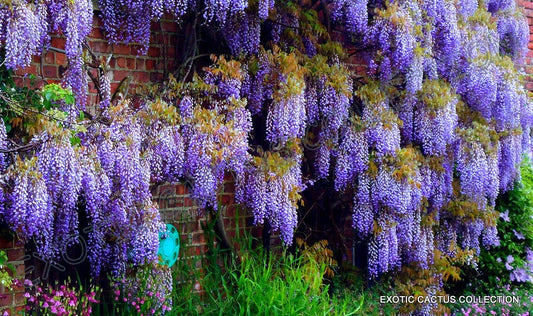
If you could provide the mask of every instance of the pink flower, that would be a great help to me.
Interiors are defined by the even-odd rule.
[[[469,309],[465,311],[463,307],[461,310],[463,312],[464,316],[469,316],[470,312],[471,312],[471,308],[467,308]]]

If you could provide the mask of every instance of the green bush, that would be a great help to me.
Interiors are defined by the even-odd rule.
[[[515,184],[514,189],[500,196],[496,203],[496,209],[500,214],[497,225],[500,242],[498,246],[481,250],[477,270],[467,271],[464,275],[464,280],[467,284],[465,289],[458,295],[472,295],[511,296],[519,298],[520,303],[468,304],[456,304],[450,307],[455,314],[462,315],[525,315],[533,309],[533,300],[530,293],[533,289],[533,169],[530,159],[526,158],[521,165],[521,180]]]
[[[514,189],[503,195],[498,199],[496,208],[500,215],[497,227],[501,245],[488,249],[483,249],[480,254],[479,262],[480,280],[484,288],[488,290],[499,288],[511,283],[530,287],[533,280],[533,168],[529,159],[524,159],[521,168],[521,181],[516,184]]]
[[[330,295],[328,285],[323,284],[327,264],[285,252],[281,255],[267,254],[260,248],[253,250],[250,239],[240,245],[248,245],[236,255],[225,254],[212,248],[203,262],[203,273],[193,267],[199,262],[183,260],[184,266],[179,263],[174,280],[181,280],[174,284],[174,292],[172,313],[178,315],[342,315],[352,315],[361,308],[362,299],[355,300],[353,296],[336,294]]]

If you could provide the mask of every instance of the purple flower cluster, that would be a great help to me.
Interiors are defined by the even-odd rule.
[[[384,102],[373,104],[368,104],[363,111],[362,119],[367,126],[365,134],[368,144],[375,149],[378,155],[393,154],[400,149],[400,134],[399,121],[396,115]]]
[[[273,154],[267,153],[265,157],[257,158],[258,165],[251,165],[249,168],[241,177],[237,178],[237,185],[236,200],[240,203],[247,205],[254,216],[255,224],[263,224],[265,220],[269,222],[273,231],[279,231],[281,239],[285,245],[291,245],[293,241],[293,237],[297,222],[297,212],[298,192],[301,192],[304,188],[302,181],[300,166],[301,164],[301,156],[284,158],[277,154]]]
[[[258,52],[260,43],[260,34],[261,28],[259,19],[248,13],[244,12],[241,14],[237,14],[229,17],[223,27],[222,32],[232,54],[233,55],[237,56],[241,54],[254,54]]]
[[[369,156],[369,148],[364,131],[358,131],[354,129],[357,127],[349,126],[342,131],[337,159],[335,167],[335,189],[338,191],[343,191],[349,184],[353,183],[357,176],[368,168]]]
[[[3,191],[6,198],[6,204],[2,215],[4,219],[15,232],[19,235],[22,240],[27,240],[34,239],[39,253],[46,258],[54,258],[57,253],[57,248],[53,246],[54,240],[54,209],[51,198],[47,189],[45,181],[38,171],[37,159],[36,158],[22,162],[18,162],[12,173],[9,176],[9,183],[12,188],[12,192]]]
[[[268,17],[270,9],[272,9],[273,8],[275,4],[275,0],[259,0],[258,3],[258,14],[261,19],[265,19]]]
[[[333,20],[343,25],[349,33],[356,34],[362,34],[366,31],[368,23],[368,0],[332,0],[333,6],[331,13]]]
[[[8,148],[8,140],[7,136],[6,127],[3,121],[4,120],[0,121],[0,150],[7,150]],[[4,172],[8,165],[8,155],[2,152],[0,152],[0,172]]]
[[[42,46],[46,39],[48,27],[47,10],[46,6],[41,4],[33,8],[32,5],[23,1],[15,1],[11,7],[6,3],[0,4],[0,35],[0,44],[5,47],[5,63],[8,68],[14,69],[29,66],[32,56],[40,51]]]
[[[341,130],[347,123],[350,109],[350,97],[352,94],[351,85],[351,81],[347,78],[341,82],[334,82],[334,77],[345,70],[341,66],[324,64],[329,75],[317,73],[307,78],[306,83],[305,95],[306,122],[308,126],[316,125],[318,129],[318,136],[313,147],[318,146],[315,159],[315,169],[317,174],[317,178],[326,178],[329,174],[329,169],[331,157],[334,153],[333,148],[338,141]],[[345,156],[345,163],[350,165],[349,158]],[[352,137],[352,134],[346,132],[345,137]],[[314,59],[317,63],[322,61],[319,59]],[[345,146],[354,146],[353,142]],[[308,144],[304,143],[304,146],[309,147]],[[347,143],[353,141],[347,139]],[[345,149],[345,153],[351,149]]]
[[[371,61],[378,66],[380,79],[383,81],[388,81],[397,73],[406,73],[410,67],[414,57],[414,51],[416,40],[413,29],[415,22],[412,18],[417,18],[408,13],[413,11],[406,6],[394,3],[381,14],[390,18],[377,17],[368,28],[364,35],[364,41],[367,45],[376,47],[380,54],[375,54]],[[399,23],[390,21],[393,19]]]
[[[514,10],[516,7],[516,2],[513,0],[491,0],[487,2],[486,1],[487,10],[492,13],[495,13],[501,10],[501,11],[510,10]]]
[[[302,90],[299,94],[289,96],[285,99],[274,102],[269,109],[267,120],[267,140],[272,143],[277,144],[283,144],[291,138],[302,138],[305,131],[305,121],[306,117],[305,110],[305,100],[303,92]]]
[[[527,20],[522,17],[515,14],[511,14],[508,12],[504,12],[498,15],[497,29],[500,37],[500,52],[510,56],[516,60],[521,61],[527,52],[527,45],[529,41],[529,26]]]
[[[93,9],[91,0],[77,0],[75,1],[40,1],[35,3],[31,1],[15,1],[11,4],[4,3],[0,4],[0,44],[6,48],[6,54],[5,63],[8,68],[15,69],[28,66],[32,60],[32,56],[40,52],[49,44],[50,38],[49,33],[62,31],[66,38],[65,50],[69,61],[69,67],[65,76],[65,81],[72,89],[77,98],[77,104],[82,107],[85,105],[86,99],[87,81],[83,67],[82,54],[82,44],[92,27]]]

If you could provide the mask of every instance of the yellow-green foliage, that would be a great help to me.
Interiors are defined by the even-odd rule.
[[[325,266],[324,275],[328,278],[333,278],[335,274],[335,269],[337,266],[337,261],[333,257],[333,252],[328,246],[328,240],[321,240],[316,242],[310,246],[301,238],[296,238],[296,244],[300,249],[300,254],[303,259],[304,266],[308,266],[315,267],[317,263]]]

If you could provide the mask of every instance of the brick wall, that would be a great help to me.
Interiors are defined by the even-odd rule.
[[[159,22],[153,23],[151,42],[146,55],[138,55],[139,46],[132,45],[108,45],[103,34],[101,20],[95,15],[92,31],[88,39],[88,45],[98,60],[109,60],[108,76],[111,82],[111,94],[115,92],[125,77],[132,78],[130,83],[133,88],[138,83],[157,82],[163,80],[167,73],[176,68],[177,61],[181,58],[179,51],[183,31],[179,29],[177,24],[170,18],[165,17]],[[183,254],[189,256],[205,254],[206,245],[201,224],[202,218],[198,213],[198,208],[190,198],[183,185],[169,186],[165,185],[155,189],[156,193],[155,200],[162,206],[162,216],[165,222],[172,222],[176,225],[187,245]],[[51,48],[38,56],[34,56],[32,63],[26,68],[15,71],[15,81],[21,85],[28,85],[30,81],[28,74],[36,75],[35,83],[39,86],[48,83],[59,83],[68,63],[66,56],[63,51],[65,47],[65,38],[53,37],[51,41]],[[13,241],[0,236],[0,249],[7,251],[9,263],[15,265],[17,278],[25,278],[25,267],[33,277],[35,273],[34,269],[43,270],[43,263],[38,259],[25,254],[24,246]],[[12,315],[23,309],[25,304],[23,287],[15,287],[12,292],[0,286],[0,315],[7,311]],[[97,92],[93,83],[89,80],[89,104],[94,104],[98,101]],[[186,220],[177,220],[178,215],[183,216]],[[171,201],[181,201],[179,207]],[[45,262],[44,269],[51,268]],[[34,263],[42,264],[35,268]],[[96,75],[96,68],[91,72]]]
[[[10,271],[11,276],[19,278],[24,277],[25,272],[24,257],[24,250],[23,246],[10,236],[0,236],[0,249],[6,252],[10,263],[14,269],[14,274]],[[25,289],[21,286],[14,286],[13,290],[11,291],[0,285],[0,316],[7,310],[12,315],[19,311],[23,310],[24,300],[23,294]]]
[[[530,0],[518,0],[518,5],[524,9],[524,12],[528,20],[529,27],[530,33],[530,41],[528,45],[528,51],[525,58],[524,63],[525,70],[527,75],[526,82],[526,87],[529,91],[533,91],[533,76],[532,78],[533,72],[533,2]]]
[[[179,51],[183,31],[179,30],[177,23],[173,22],[172,17],[163,17],[160,22],[153,22],[151,27],[152,33],[150,44],[146,55],[138,55],[140,45],[109,45],[103,33],[102,26],[102,20],[95,15],[92,30],[88,38],[88,45],[98,60],[109,60],[109,67],[107,75],[111,81],[111,89],[113,94],[122,80],[128,77],[132,84],[162,81],[166,74],[176,68],[177,62],[181,58]],[[31,74],[36,75],[38,85],[45,83],[58,83],[67,67],[67,58],[63,51],[65,47],[65,38],[54,36],[51,41],[51,47],[48,51],[44,51],[40,56],[34,56],[33,61],[28,67],[16,71],[18,84],[27,84],[30,80],[24,75]],[[92,104],[97,101],[95,85],[89,80],[89,90],[90,100]],[[97,70],[92,69],[92,73],[96,78]]]
[[[103,34],[101,20],[95,16],[93,28],[88,40],[89,46],[97,58],[110,58],[108,75],[111,80],[112,94],[116,91],[121,81],[126,77],[130,77],[133,84],[159,81],[163,79],[168,72],[175,68],[181,59],[180,50],[185,32],[170,18],[164,18],[159,22],[152,25],[152,39],[146,56],[137,56],[138,47],[123,45],[108,46]],[[206,218],[190,196],[185,184],[164,184],[154,189],[154,201],[159,205],[163,222],[174,224],[180,233],[182,244],[180,259],[198,263],[194,259],[205,255],[208,249],[204,229]],[[33,59],[33,63],[25,69],[16,72],[20,85],[29,82],[23,74],[34,74],[43,82],[51,83],[59,81],[67,65],[66,55],[59,50],[64,49],[65,42],[63,38],[56,37],[52,39],[51,46],[57,50],[52,49]],[[239,246],[234,243],[236,237],[246,231],[257,237],[261,235],[261,228],[252,227],[252,219],[245,211],[238,208],[234,200],[234,182],[229,176],[224,183],[224,189],[218,198],[224,206],[221,210],[228,238],[235,248]],[[6,250],[10,260],[15,266],[18,277],[24,275],[24,262],[20,260],[24,255],[24,248],[15,241],[0,239],[0,249]],[[22,294],[23,289],[19,287],[8,293],[5,288],[0,288],[0,313],[6,310],[13,311],[22,309],[24,302]],[[345,260],[351,261],[355,247],[351,220],[349,216],[340,228],[346,233],[344,236],[346,244],[349,248]],[[533,1],[518,0],[519,5],[523,7],[533,34]],[[533,74],[533,36],[524,64],[527,74]],[[350,60],[350,67],[357,72],[365,72],[365,63],[355,54]],[[89,89],[91,103],[98,102],[94,85],[91,83]],[[527,88],[533,91],[533,78],[528,76]],[[271,240],[274,245],[280,245],[277,236],[272,236]]]
[[[192,199],[187,188],[186,184],[181,183],[177,184],[170,184],[166,183],[154,189],[154,200],[158,205],[163,222],[173,224],[180,234],[181,243],[180,254],[180,258],[185,259],[191,259],[196,256],[204,256],[208,249],[204,228],[208,217],[203,210],[199,208],[194,199]],[[253,227],[253,217],[243,210],[235,203],[234,196],[234,181],[232,177],[228,175],[224,180],[222,192],[218,196],[218,201],[222,206],[219,211],[223,221],[226,233],[232,247],[237,248],[240,246],[236,243],[238,237],[242,236],[246,233],[256,236],[260,236],[261,229],[257,227]]]

